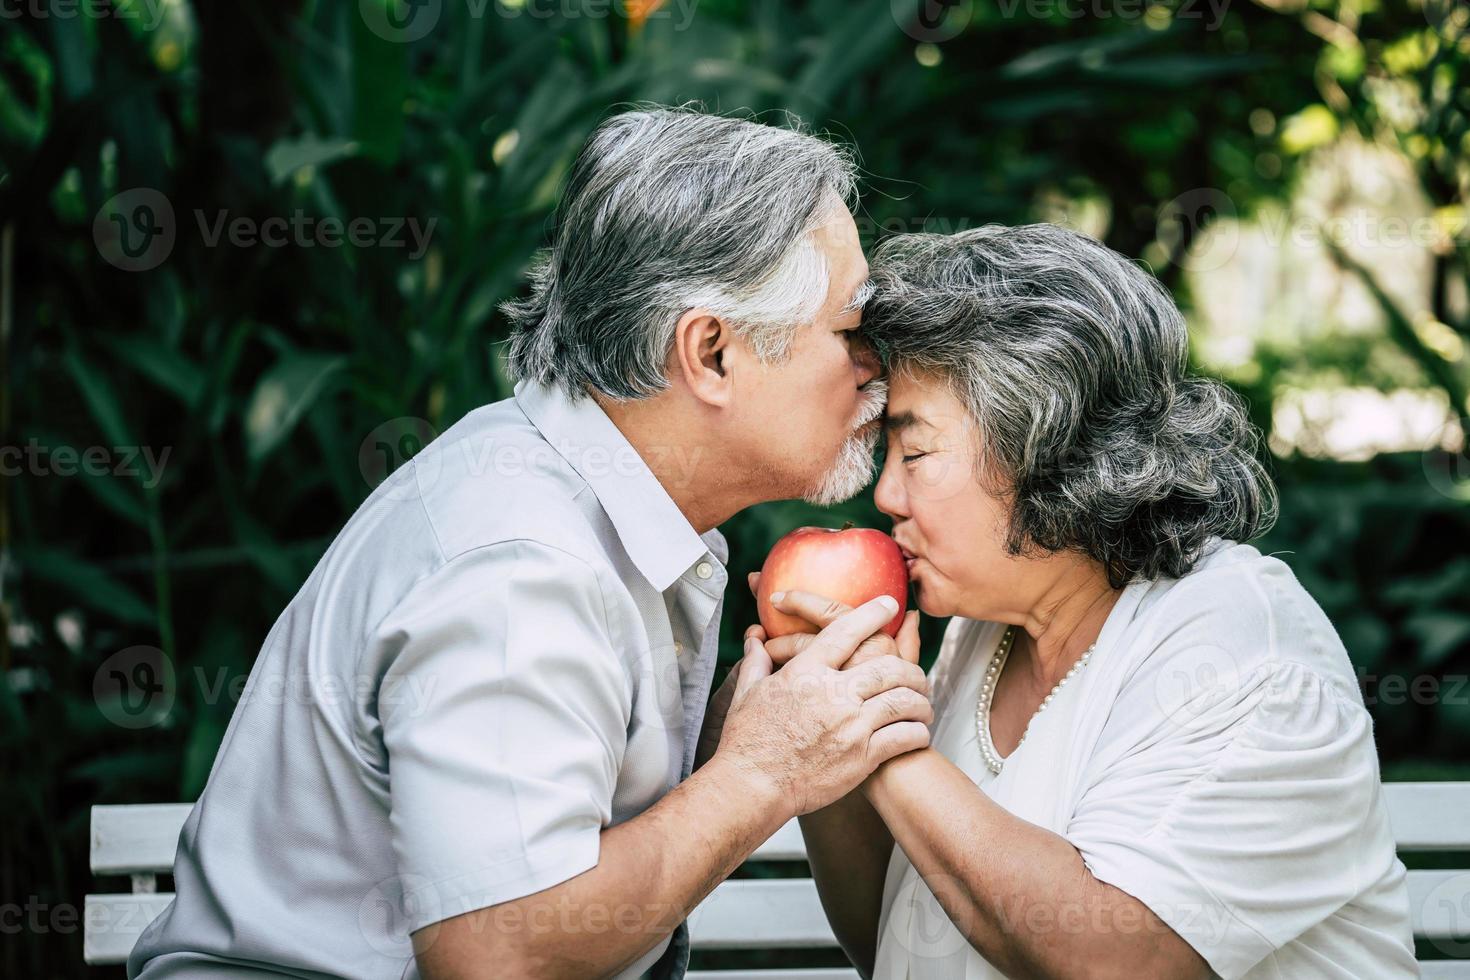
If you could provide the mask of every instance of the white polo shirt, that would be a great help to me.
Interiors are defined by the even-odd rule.
[[[630,445],[592,398],[573,401],[554,389],[521,381],[514,397],[473,411],[385,481],[351,518],[266,638],[201,795],[182,830],[175,868],[176,898],[141,937],[128,961],[128,977],[417,977],[409,933],[433,922],[543,890],[596,866],[602,830],[640,814],[689,775],[714,667],[728,547],[717,529],[699,536]],[[682,977],[689,953],[684,926],[620,976]],[[618,919],[614,908],[560,911],[552,929],[609,930]]]

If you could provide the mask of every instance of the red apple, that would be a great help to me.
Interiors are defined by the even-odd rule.
[[[814,593],[854,607],[884,594],[894,596],[899,606],[897,615],[882,629],[895,639],[903,621],[907,597],[908,576],[902,552],[891,536],[873,528],[858,528],[847,525],[841,529],[801,527],[785,535],[773,546],[764,563],[757,589],[757,606],[761,624],[769,638],[800,632],[816,633],[819,629],[799,617],[778,612],[769,601],[773,592],[796,590]]]

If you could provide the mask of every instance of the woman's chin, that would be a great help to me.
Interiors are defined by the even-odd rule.
[[[929,591],[924,588],[921,575],[914,574],[911,569],[910,581],[914,607],[919,609],[924,615],[931,617],[941,617],[951,615],[941,603],[934,601],[937,597],[932,596]]]

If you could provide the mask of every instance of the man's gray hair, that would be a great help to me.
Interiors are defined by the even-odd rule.
[[[939,377],[968,409],[975,427],[978,472],[1014,503],[1007,543],[1010,552],[1075,550],[1103,563],[1115,588],[1135,578],[1181,577],[1194,566],[1209,536],[1245,541],[1267,531],[1276,514],[1276,489],[1258,457],[1259,437],[1237,395],[1217,381],[1187,375],[1187,330],[1183,318],[1165,287],[1131,261],[1087,236],[1048,224],[1014,227],[990,225],[955,235],[902,235],[888,240],[875,253],[872,276],[878,291],[865,310],[864,329],[891,368]]]
[[[798,327],[811,322],[826,299],[830,271],[811,234],[835,209],[854,202],[857,172],[851,155],[838,145],[798,131],[683,109],[651,108],[614,115],[596,129],[573,164],[556,217],[552,243],[533,268],[531,296],[501,307],[513,323],[507,363],[511,376],[560,386],[575,399],[589,387],[618,400],[646,397],[667,389],[666,364],[678,318],[691,308],[704,307],[731,323],[763,361],[782,360]]]

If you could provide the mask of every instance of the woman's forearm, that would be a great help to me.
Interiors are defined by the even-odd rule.
[[[1207,973],[1203,959],[1137,899],[1092,877],[1078,852],[1065,838],[1013,815],[994,802],[939,752],[927,748],[898,757],[880,767],[861,789],[951,919],[970,944],[1004,974],[1021,977],[1203,977]]]
[[[807,854],[825,913],[842,948],[864,977],[872,976],[886,867],[892,851],[893,838],[879,815],[858,790],[832,804],[800,818]]]

